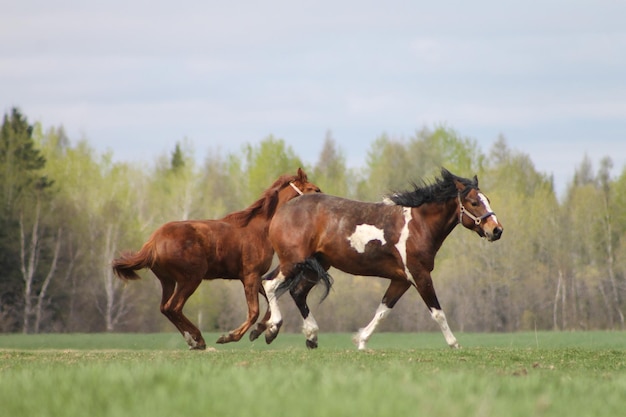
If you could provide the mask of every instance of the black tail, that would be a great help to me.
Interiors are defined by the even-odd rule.
[[[297,287],[300,282],[307,279],[306,271],[311,271],[315,273],[317,277],[316,284],[320,281],[325,285],[325,292],[320,302],[324,300],[328,295],[333,283],[333,279],[332,277],[315,257],[311,257],[300,263],[294,267],[293,279],[287,279],[279,285],[276,292],[277,296],[282,295],[285,291],[289,291]],[[266,278],[272,278],[276,276],[278,271],[278,268],[266,275]]]

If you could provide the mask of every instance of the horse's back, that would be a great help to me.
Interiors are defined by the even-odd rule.
[[[382,248],[385,243],[396,244],[400,228],[404,222],[401,208],[380,203],[363,202],[322,194],[303,196],[286,205],[276,215],[270,227],[270,239],[279,255],[293,257],[294,261],[316,254],[327,260],[330,264],[348,272],[352,272],[351,264],[359,265],[363,256],[376,260],[393,256],[391,247]],[[363,273],[359,267],[357,273]]]
[[[307,194],[286,204],[275,216],[272,224],[289,224],[300,227],[304,227],[308,224],[324,225],[328,227],[340,226],[342,228],[349,227],[361,223],[375,224],[381,222],[392,213],[400,213],[399,206],[353,200],[326,194]]]
[[[235,228],[228,223],[214,220],[189,220],[187,221],[177,221],[166,223],[157,230],[153,236],[156,246],[157,262],[162,263],[179,264],[186,263],[199,266],[211,262],[219,261],[225,252],[236,252],[236,245],[231,243]]]

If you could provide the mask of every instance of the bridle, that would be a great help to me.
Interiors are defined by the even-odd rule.
[[[303,193],[293,182],[289,182],[289,184],[299,195],[303,195]]]
[[[463,214],[464,214],[474,221],[475,225],[480,225],[483,220],[495,214],[494,212],[488,212],[478,217],[469,212],[462,203],[461,198],[461,192],[459,192],[457,196],[459,205],[459,223],[462,224],[462,218]]]

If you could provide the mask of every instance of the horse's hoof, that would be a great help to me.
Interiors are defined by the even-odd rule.
[[[206,344],[199,344],[195,346],[190,346],[189,349],[192,350],[206,350]]]
[[[318,348],[318,344],[317,341],[313,340],[308,340],[307,338],[306,343],[306,345],[308,349],[314,349]]]
[[[224,344],[230,342],[231,340],[230,336],[228,335],[221,335],[216,342],[216,343],[220,344]]]
[[[271,344],[277,336],[278,335],[277,331],[276,333],[270,333],[266,332],[265,334],[265,338],[266,344]]]
[[[254,341],[259,337],[262,332],[257,331],[257,329],[253,329],[250,333],[249,337],[250,341]]]

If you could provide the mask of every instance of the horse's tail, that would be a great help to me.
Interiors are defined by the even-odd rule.
[[[135,280],[140,279],[140,276],[134,271],[146,268],[151,268],[154,264],[156,258],[153,240],[151,239],[143,245],[141,249],[137,252],[127,252],[112,261],[112,267],[114,272],[120,279],[127,280]]]
[[[286,280],[279,285],[277,289],[277,296],[287,291],[290,291],[298,286],[301,281],[311,279],[307,277],[307,272],[313,272],[316,276],[316,285],[320,281],[325,285],[325,291],[320,302],[324,300],[328,295],[333,284],[333,278],[321,264],[316,257],[311,257],[294,266],[295,273],[293,278],[289,280]],[[271,272],[278,272],[276,270]]]

